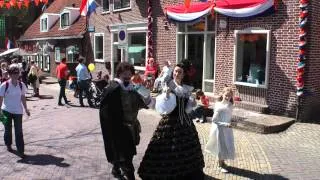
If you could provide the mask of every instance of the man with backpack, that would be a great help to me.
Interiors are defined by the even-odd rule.
[[[0,95],[1,115],[6,117],[7,121],[3,123],[5,128],[4,137],[5,144],[9,152],[12,152],[11,143],[12,145],[12,120],[14,121],[15,137],[18,154],[21,158],[25,158],[24,151],[24,143],[22,125],[23,107],[27,115],[30,116],[30,112],[27,108],[25,93],[26,95],[26,87],[23,82],[19,81],[19,65],[13,64],[9,66],[8,72],[10,78],[6,81],[1,84],[0,89]]]

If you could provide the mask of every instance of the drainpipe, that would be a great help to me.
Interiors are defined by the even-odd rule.
[[[147,38],[148,36],[148,56],[147,56],[148,58],[153,57],[153,32],[152,25],[153,21],[152,14],[152,0],[147,0],[148,7],[147,11],[148,27]]]

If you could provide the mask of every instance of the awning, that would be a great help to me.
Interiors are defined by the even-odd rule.
[[[171,6],[166,8],[166,12],[168,16],[168,18],[177,21],[183,22],[194,21],[205,15],[209,14],[213,10],[218,13],[221,14],[232,17],[240,18],[257,16],[274,9],[275,2],[273,2],[277,0],[216,0],[215,4],[214,1],[192,3],[188,9],[183,5],[179,5]]]
[[[5,51],[0,54],[0,57],[13,53],[19,50],[19,48],[12,48],[14,49],[9,49]]]

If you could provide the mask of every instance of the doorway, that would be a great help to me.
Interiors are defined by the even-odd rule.
[[[193,34],[188,36],[188,45],[187,58],[192,64],[192,65],[196,70],[196,72],[193,78],[192,77],[193,80],[192,85],[193,85],[195,89],[200,89],[202,88],[203,66],[203,49],[204,39],[204,35],[200,34]]]

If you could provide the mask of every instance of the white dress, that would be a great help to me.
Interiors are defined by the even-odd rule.
[[[226,126],[230,125],[232,116],[232,104],[228,102],[229,103],[221,102],[217,102],[215,106],[213,118],[212,116],[212,125],[209,136],[209,139],[206,145],[205,150],[210,153],[217,156],[219,160],[230,159],[234,159],[235,155],[234,139],[233,130]]]

